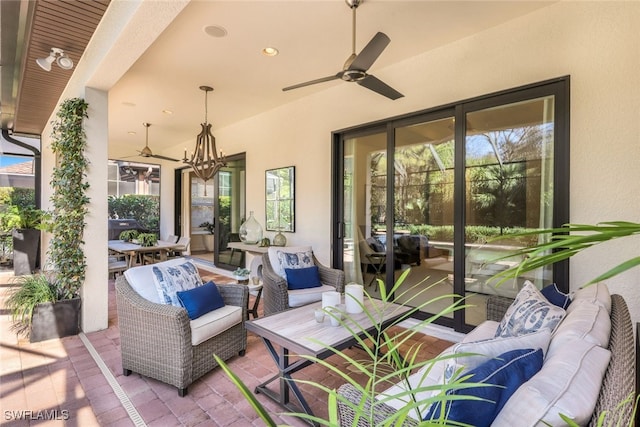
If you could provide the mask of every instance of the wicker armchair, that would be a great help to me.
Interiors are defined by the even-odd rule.
[[[123,371],[125,376],[135,372],[177,387],[180,396],[186,395],[188,386],[196,380],[216,367],[215,354],[225,361],[236,355],[244,355],[247,343],[247,337],[244,321],[195,346],[192,345],[190,320],[184,308],[150,302],[138,294],[130,285],[124,275],[116,280],[116,296]],[[242,285],[217,285],[226,305],[242,306],[242,319],[246,319],[246,311],[248,296],[247,287]]]
[[[269,253],[264,253],[262,259],[263,297],[263,309],[265,315],[280,312],[290,308],[287,281],[276,273],[273,268],[269,257]],[[344,290],[345,275],[343,271],[324,266],[314,256],[313,260],[319,271],[320,279],[323,285],[327,285],[333,287],[336,291],[341,292]]]
[[[611,352],[611,358],[603,379],[600,391],[589,427],[598,425],[598,415],[605,411],[619,416],[619,425],[631,425],[633,405],[626,405],[619,411],[616,406],[630,396],[635,390],[635,382],[636,374],[633,327],[627,305],[624,299],[619,295],[613,294],[611,298],[611,334],[608,348]],[[351,404],[338,400],[338,407],[340,426],[352,426],[355,419],[354,407],[366,409],[370,408],[372,402],[350,384],[343,384],[338,390],[339,395]],[[499,296],[491,296],[487,301],[488,320],[500,320],[513,300]],[[377,404],[375,409],[374,418],[375,425],[383,425],[384,421],[394,413],[396,410],[384,404]],[[402,426],[414,426],[420,424],[415,419],[408,417]],[[356,426],[361,427],[369,427],[368,420],[360,418]]]

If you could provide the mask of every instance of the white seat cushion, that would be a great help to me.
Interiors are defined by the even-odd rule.
[[[602,282],[597,282],[599,283],[592,284],[579,289],[572,294],[572,303],[567,308],[567,313],[569,313],[576,308],[572,306],[576,303],[585,301],[601,305],[606,309],[609,315],[611,312],[611,300],[610,293],[606,284]]]
[[[242,322],[242,308],[237,306],[227,305],[210,312],[190,321],[192,345],[197,345],[221,333],[235,325]]]
[[[310,303],[322,300],[322,293],[329,291],[335,291],[335,287],[323,284],[322,286],[318,287],[304,289],[292,290],[288,290],[289,306],[292,307],[297,307],[309,304]]]
[[[125,278],[131,287],[141,296],[150,302],[159,303],[164,303],[160,299],[153,277],[152,267],[157,266],[173,266],[182,264],[187,261],[185,258],[178,258],[159,263],[135,267],[127,269],[124,273]]]
[[[470,342],[483,340],[490,339],[494,338],[498,327],[500,322],[490,320],[486,320],[476,327],[465,336],[462,340],[462,342]]]

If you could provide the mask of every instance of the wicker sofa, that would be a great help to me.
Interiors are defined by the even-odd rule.
[[[633,328],[626,302],[621,296],[613,294],[611,298],[610,313],[611,327],[607,349],[612,353],[609,362],[605,369],[599,392],[590,421],[583,424],[596,427],[598,415],[605,411],[615,416],[621,426],[629,426],[632,418],[632,405],[628,404],[618,409],[617,405],[629,398],[635,391],[636,365]],[[487,303],[487,316],[489,321],[500,322],[513,300],[505,297],[491,296]],[[348,401],[364,408],[371,408],[371,401],[362,401],[362,394],[350,384],[344,384],[338,390],[339,394]],[[511,415],[511,425],[527,426],[532,425],[543,425],[541,421],[536,421],[537,417],[544,418],[544,411],[531,419],[526,419],[525,410]],[[397,410],[379,401],[375,406],[375,425],[382,425],[382,421],[393,415]],[[352,407],[339,401],[340,426],[352,426],[355,415]],[[524,383],[509,399],[493,425],[505,425],[504,417],[499,421],[502,411],[518,408],[523,409],[523,405],[509,405],[512,399],[528,383]],[[521,402],[534,408],[535,396],[527,395],[528,389],[519,396]],[[403,425],[409,426],[420,424],[416,419],[408,417]],[[369,425],[366,420],[359,419],[358,426],[364,427]],[[569,386],[564,392],[578,394],[574,384],[574,390]],[[577,365],[579,361],[573,360],[569,365]],[[513,418],[519,420],[513,425]],[[552,404],[548,405],[552,408],[557,408]],[[551,425],[560,425],[558,421]]]
[[[193,345],[193,327],[203,329],[208,326],[194,323],[200,319],[204,319],[206,315],[192,321],[184,308],[171,305],[152,302],[139,293],[139,283],[136,291],[128,279],[134,280],[132,271],[136,272],[138,282],[142,278],[150,288],[155,287],[151,271],[153,265],[131,268],[116,280],[116,297],[123,369],[124,375],[128,375],[134,372],[177,387],[180,396],[186,395],[188,386],[196,380],[216,367],[214,353],[224,361],[236,355],[244,355],[247,343],[247,336],[244,321],[247,317],[248,290],[246,286],[230,284],[217,284],[218,289],[226,305],[241,312],[241,320],[229,327],[229,323],[221,326],[214,336],[197,338],[198,343]],[[185,259],[178,259],[156,264],[176,264]]]

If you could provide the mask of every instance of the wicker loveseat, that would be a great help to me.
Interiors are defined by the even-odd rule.
[[[611,355],[602,380],[591,420],[583,424],[596,427],[598,415],[605,411],[609,413],[607,425],[614,420],[619,420],[619,426],[629,426],[632,418],[632,404],[627,404],[618,409],[619,404],[632,396],[635,391],[636,365],[633,328],[626,302],[621,296],[613,294],[611,298],[610,313],[611,329],[607,348]],[[492,425],[505,426],[503,411],[529,407],[536,408],[535,387],[527,387],[525,382],[507,402]],[[487,303],[487,315],[490,321],[500,322],[513,300],[505,297],[491,296]],[[371,407],[371,401],[362,401],[362,394],[349,383],[339,387],[339,394],[348,401],[365,409]],[[537,418],[546,419],[544,411],[536,416],[527,418],[525,409],[519,413],[511,413],[511,425],[521,426],[544,425]],[[352,426],[355,415],[352,406],[339,401],[340,426]],[[382,421],[393,415],[397,410],[383,403],[377,402],[375,408],[375,425],[382,425]],[[581,391],[576,389],[576,382],[571,382],[563,392],[570,396],[579,396]],[[403,426],[419,425],[418,420],[408,417]],[[552,413],[557,408],[558,402],[551,402],[547,406]],[[580,365],[580,360],[570,360],[566,366]],[[357,425],[361,427],[369,426],[367,421],[360,419]],[[509,406],[512,399],[518,399],[522,403]],[[586,340],[586,337],[575,337],[571,338]],[[564,423],[552,422],[553,426]],[[546,358],[542,368],[547,363]],[[598,375],[589,371],[589,374]],[[518,421],[513,424],[514,418]]]
[[[121,347],[123,373],[128,375],[134,372],[177,387],[180,396],[184,396],[190,384],[217,366],[214,354],[225,360],[237,355],[244,355],[247,343],[247,335],[244,323],[248,297],[247,287],[242,285],[218,284],[217,286],[226,306],[232,309],[238,308],[242,320],[229,327],[229,323],[220,327],[221,331],[207,339],[206,335],[198,339],[197,332],[206,326],[196,324],[197,321],[203,319],[206,315],[192,321],[184,308],[171,305],[152,302],[142,296],[129,283],[127,276],[134,269],[130,269],[116,280],[116,296]],[[134,268],[146,275],[148,270],[148,286],[155,287],[151,271],[153,265]],[[192,330],[196,331],[196,341],[204,340],[194,345]],[[172,260],[157,265],[180,262],[180,260]]]

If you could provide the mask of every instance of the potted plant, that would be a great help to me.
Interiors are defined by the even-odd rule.
[[[140,233],[137,237],[139,244],[144,247],[150,247],[156,245],[156,244],[158,240],[157,235],[154,233]]]
[[[140,233],[136,230],[123,230],[119,235],[119,239],[125,242],[132,242],[132,241],[137,239],[139,234]]]
[[[4,214],[3,221],[5,225],[12,228],[13,258],[13,262],[14,274],[17,276],[29,274],[35,272],[39,248],[41,232],[45,215],[42,210],[32,207],[26,207],[11,205]]]
[[[239,267],[232,273],[234,278],[240,283],[248,284],[249,280],[250,272],[248,269]]]
[[[11,311],[14,328],[18,334],[29,336],[30,342],[35,342],[77,334],[80,326],[79,299],[65,299],[61,296],[64,292],[54,274],[39,273],[31,275],[18,276],[13,283],[14,287],[10,288],[6,302],[7,309]]]
[[[203,242],[205,247],[207,251],[212,252],[214,249],[214,241],[213,234],[214,236],[215,225],[211,222],[207,221],[200,224],[199,227],[203,228],[209,233],[203,236]]]

